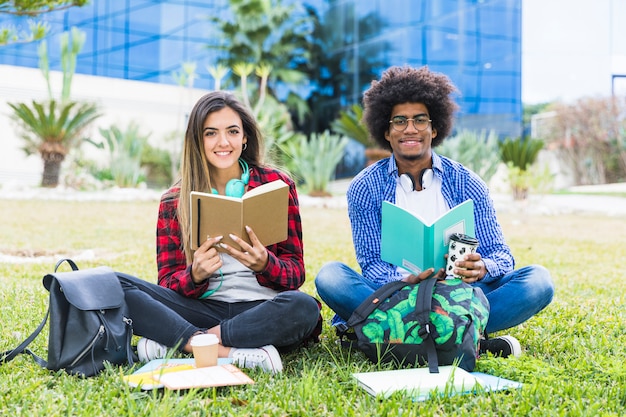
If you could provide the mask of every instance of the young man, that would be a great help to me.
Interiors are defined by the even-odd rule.
[[[554,289],[549,272],[543,266],[533,265],[514,270],[514,258],[506,243],[486,184],[476,174],[457,162],[437,154],[432,150],[451,133],[454,113],[458,107],[450,95],[457,90],[446,75],[431,72],[428,68],[392,67],[383,73],[380,81],[374,81],[364,96],[364,121],[373,139],[381,146],[392,151],[391,157],[380,161],[363,170],[352,181],[347,192],[348,208],[357,259],[362,272],[358,273],[343,263],[335,262],[324,265],[317,275],[315,282],[319,295],[336,314],[332,324],[340,325],[349,319],[353,311],[376,289],[389,281],[402,279],[413,284],[434,275],[443,279],[444,270],[425,269],[418,277],[381,259],[381,210],[383,201],[390,201],[418,214],[428,221],[433,220],[453,207],[469,199],[473,199],[476,237],[479,241],[478,253],[466,255],[464,259],[457,261],[455,272],[462,276],[464,281],[481,288],[490,303],[490,314],[486,330],[488,334],[513,327],[525,321],[546,307],[552,301]],[[521,353],[519,342],[510,335],[481,340],[480,350],[504,357]]]

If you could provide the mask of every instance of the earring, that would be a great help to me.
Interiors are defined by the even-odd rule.
[[[247,142],[243,144],[242,152],[243,150],[244,152],[247,148]]]

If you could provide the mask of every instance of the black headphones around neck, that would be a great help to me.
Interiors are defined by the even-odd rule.
[[[248,165],[246,161],[240,158],[239,163],[243,171],[240,179],[232,179],[228,181],[225,187],[225,195],[230,197],[234,197],[241,198],[245,192],[245,187],[249,182],[250,174],[250,170]],[[218,191],[214,188],[212,188],[212,194],[218,194]]]
[[[421,169],[418,179],[420,188],[423,190],[431,186],[433,179],[433,170],[429,168]],[[411,173],[405,173],[400,176],[400,183],[405,192],[410,192],[416,190],[416,183],[415,179]]]

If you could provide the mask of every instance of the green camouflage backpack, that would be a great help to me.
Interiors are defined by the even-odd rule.
[[[354,328],[357,338],[357,346],[374,363],[394,362],[397,366],[412,366],[428,364],[431,372],[438,372],[438,365],[450,365],[457,362],[459,367],[471,372],[474,368],[477,356],[479,339],[485,329],[489,314],[489,304],[481,289],[468,284],[459,279],[438,280],[431,278],[413,285],[401,281],[391,282],[381,287],[358,307],[353,314],[347,324]]]

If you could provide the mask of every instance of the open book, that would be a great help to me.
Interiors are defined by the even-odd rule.
[[[245,373],[232,364],[230,359],[218,358],[218,366],[199,368],[195,367],[193,358],[189,359],[160,359],[151,361],[132,374],[123,377],[124,381],[131,387],[138,387],[145,391],[164,387],[170,389],[184,389],[238,385],[255,383]]]
[[[472,200],[467,200],[448,211],[431,223],[425,221],[417,215],[390,202],[383,201],[382,214],[381,259],[385,261],[405,269],[416,275],[428,268],[434,267],[436,272],[440,269],[445,267],[446,260],[444,256],[447,252],[450,234],[460,233],[475,237],[474,209]]]
[[[286,240],[288,236],[288,219],[289,187],[283,180],[276,180],[257,187],[247,192],[240,198],[193,191],[190,196],[191,212],[191,249],[196,250],[208,237],[223,236],[222,242],[232,246],[237,249],[241,249],[228,235],[232,233],[250,243],[245,227],[250,226],[261,242],[265,246]]]
[[[439,366],[439,373],[435,374],[430,373],[428,367],[396,370],[354,373],[353,377],[357,380],[358,385],[370,394],[377,397],[386,398],[396,392],[401,392],[412,397],[415,401],[423,401],[434,395],[447,396],[521,388],[522,384],[518,382],[478,372],[469,373],[461,368],[450,366]]]

